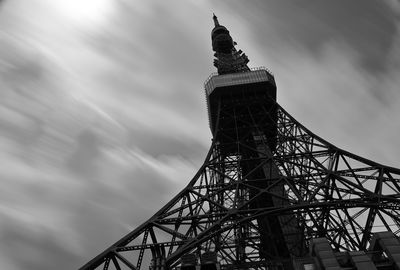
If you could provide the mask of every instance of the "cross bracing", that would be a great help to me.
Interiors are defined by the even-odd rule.
[[[204,163],[185,188],[151,218],[100,254],[80,269],[142,269],[147,267],[153,258],[162,258],[168,268],[179,267],[184,254],[192,253],[199,254],[211,250],[216,252],[221,268],[244,267],[251,269],[272,269],[282,261],[282,250],[293,256],[302,256],[307,253],[310,240],[314,238],[325,237],[336,251],[366,250],[373,233],[379,231],[391,231],[396,235],[400,235],[400,170],[379,164],[341,149],[318,137],[299,123],[277,104],[268,107],[272,100],[267,96],[250,99],[239,105],[233,101],[219,107],[217,120],[224,125],[214,127],[213,141]],[[265,128],[270,126],[275,122],[276,132],[265,134]],[[272,247],[265,248],[265,241]]]

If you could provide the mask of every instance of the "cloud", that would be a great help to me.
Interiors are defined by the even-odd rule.
[[[196,153],[199,147],[205,152],[205,147],[195,133],[201,129],[178,113],[174,113],[160,100],[154,99],[156,92],[149,96],[132,93],[131,84],[135,85],[136,80],[124,82],[128,85],[120,91],[101,87],[101,76],[119,65],[92,50],[91,45],[76,41],[77,50],[84,50],[61,65],[63,57],[69,57],[69,53],[53,56],[62,47],[51,45],[43,51],[41,46],[49,45],[41,39],[42,45],[29,48],[31,43],[7,36],[2,42],[12,49],[13,55],[2,55],[3,62],[7,63],[7,73],[3,73],[4,98],[1,103],[2,117],[0,123],[3,127],[1,136],[2,156],[1,178],[4,187],[1,198],[3,225],[0,234],[6,245],[0,247],[0,254],[8,259],[1,266],[6,267],[6,263],[17,269],[75,269],[127,232],[144,221],[182,188],[198,167],[194,162],[200,160]],[[182,137],[176,129],[183,124],[188,126]],[[74,72],[72,63],[79,64],[84,61],[91,62],[78,67]],[[23,259],[9,255],[23,252]],[[157,145],[169,145],[160,150]],[[126,97],[121,91],[130,90]],[[126,71],[126,79],[133,75]],[[144,84],[148,77],[136,84]],[[166,87],[159,83],[158,90]],[[107,85],[114,87],[112,79]],[[150,105],[152,100],[160,105]],[[165,122],[170,117],[170,124]],[[85,73],[79,74],[82,69]]]
[[[393,165],[398,162],[396,137],[400,128],[392,115],[398,115],[399,55],[399,25],[386,6],[368,2],[357,18],[352,16],[355,7],[352,3],[346,11],[337,4],[330,4],[331,11],[319,4],[309,7],[291,3],[248,4],[237,1],[213,3],[206,1],[165,2],[161,1],[115,1],[115,10],[100,27],[80,27],[78,23],[69,24],[68,16],[56,16],[44,0],[34,0],[28,4],[23,1],[14,1],[4,6],[0,20],[1,44],[4,49],[1,54],[0,131],[1,166],[0,177],[4,188],[0,192],[0,236],[2,240],[0,247],[1,269],[73,269],[79,267],[148,218],[184,187],[200,166],[210,142],[203,88],[203,80],[213,71],[210,35],[212,11],[216,12],[222,24],[226,25],[239,45],[249,56],[252,66],[269,65],[277,77],[279,102],[291,113],[313,131],[341,147]],[[369,36],[378,36],[381,43]],[[368,62],[378,65],[372,69]]]
[[[11,261],[18,259],[8,253],[18,254],[23,244],[24,259],[18,262],[17,270],[30,263],[33,269],[39,268],[53,269],[58,262],[65,269],[76,268],[111,243],[145,220],[181,189],[198,167],[191,162],[179,157],[166,155],[155,158],[137,149],[128,149],[114,145],[110,147],[104,139],[93,133],[85,131],[76,138],[78,147],[57,164],[46,159],[40,163],[40,156],[36,156],[37,162],[6,153],[2,157],[1,177],[4,188],[1,193],[1,211],[3,215],[0,236],[6,240],[0,248],[0,253],[5,254]],[[14,145],[14,150],[24,151],[19,145]],[[50,259],[43,261],[45,257]]]
[[[4,244],[8,246],[9,251],[5,251],[6,261],[11,261],[9,265],[12,267],[6,269],[58,269],[61,264],[64,269],[73,269],[75,266],[73,262],[78,258],[77,254],[73,253],[62,245],[60,240],[50,233],[48,229],[44,229],[40,231],[36,230],[27,230],[27,226],[20,226],[17,231],[14,224],[7,226],[4,229],[6,237],[2,239]],[[14,222],[22,225],[19,221]],[[2,267],[7,266],[3,264]]]

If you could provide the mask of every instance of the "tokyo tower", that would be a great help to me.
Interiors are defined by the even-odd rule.
[[[80,268],[81,270],[104,269],[196,270],[247,269],[295,270],[340,269],[400,269],[400,169],[382,165],[339,148],[317,136],[297,121],[276,102],[276,85],[274,75],[266,68],[249,69],[248,58],[241,50],[236,50],[234,42],[227,28],[221,25],[214,14],[214,27],[211,32],[212,48],[215,53],[214,65],[218,71],[207,79],[204,85],[208,111],[209,125],[213,136],[211,146],[203,164],[185,188],[148,220]]]

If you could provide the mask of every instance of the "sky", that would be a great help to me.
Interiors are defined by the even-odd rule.
[[[207,0],[147,0],[5,0],[0,5],[0,268],[9,270],[30,269],[77,269],[151,216],[186,185],[200,167],[211,143],[203,85],[206,78],[214,71],[210,32],[213,27],[212,12],[216,13],[220,23],[228,28],[233,38],[250,59],[249,67],[266,66],[274,74],[278,89],[278,102],[301,123],[316,134],[343,149],[386,165],[400,167],[400,14],[400,0],[342,0],[338,1],[318,0],[252,0],[248,1],[230,0],[215,1]]]

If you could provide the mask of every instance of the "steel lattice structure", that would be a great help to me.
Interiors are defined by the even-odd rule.
[[[266,69],[251,70],[241,69],[240,72],[222,72],[209,78],[205,85],[209,112],[210,126],[213,133],[213,141],[203,165],[185,188],[151,218],[139,227],[118,241],[80,269],[143,269],[153,260],[153,269],[172,269],[182,266],[181,258],[187,254],[196,254],[200,257],[204,252],[215,251],[221,269],[285,269],[285,262],[291,258],[306,256],[311,238],[325,237],[336,251],[366,250],[373,233],[377,231],[391,231],[396,235],[400,235],[400,170],[379,164],[341,149],[320,138],[298,122],[275,101],[276,87],[273,75]]]

